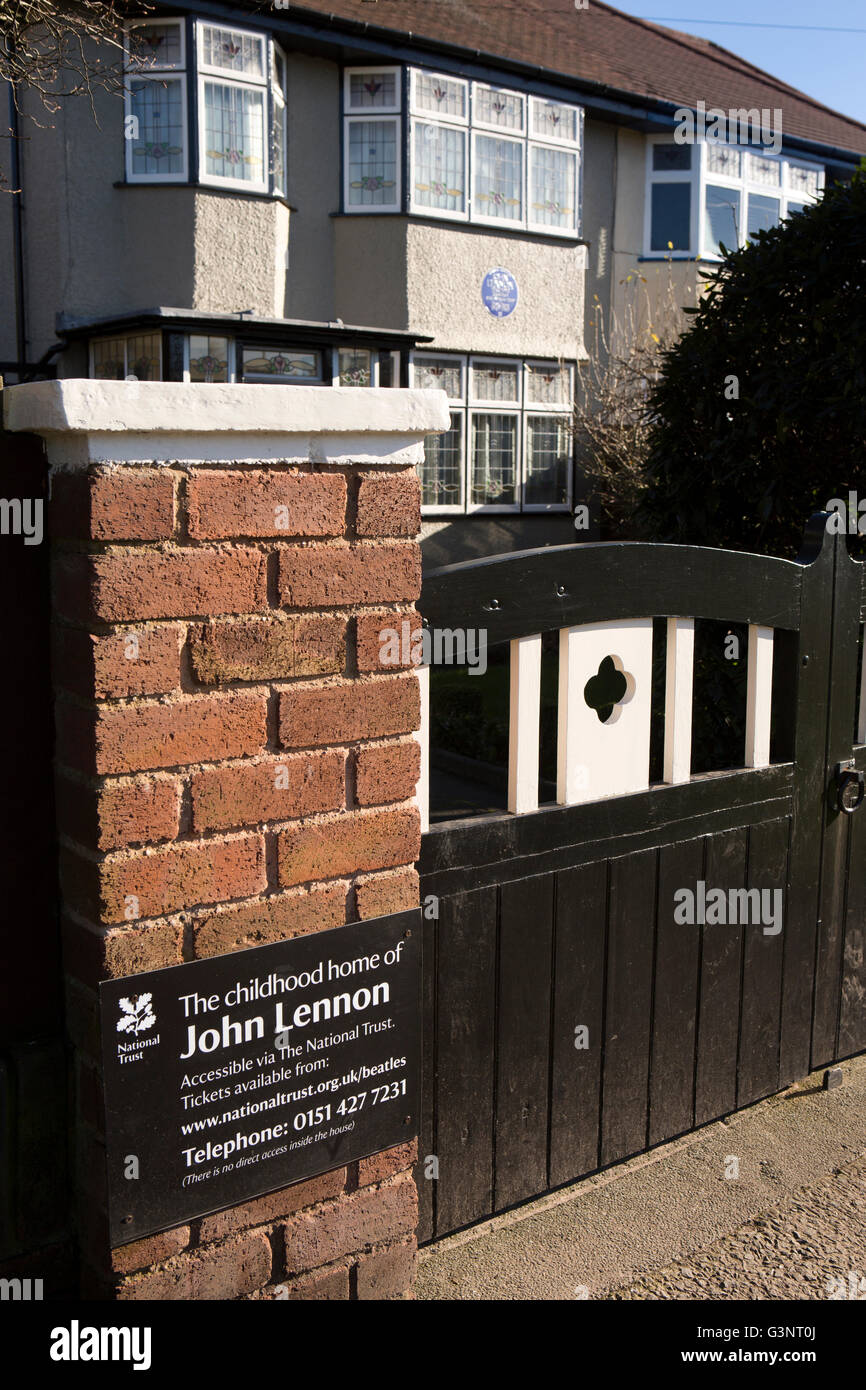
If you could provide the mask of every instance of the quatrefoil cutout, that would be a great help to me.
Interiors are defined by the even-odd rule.
[[[584,698],[587,706],[595,711],[600,722],[607,723],[613,718],[614,712],[619,713],[618,707],[633,693],[635,685],[633,677],[619,668],[614,657],[606,656],[601,662],[597,672],[587,683],[584,689]]]

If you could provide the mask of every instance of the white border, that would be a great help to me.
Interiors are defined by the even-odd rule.
[[[353,65],[343,69],[343,94],[344,116],[374,116],[399,114],[402,109],[402,67],[398,65],[382,64]],[[396,104],[379,106],[356,107],[351,104],[351,76],[366,73],[392,73],[396,75],[395,87]]]
[[[399,113],[379,115],[363,115],[353,114],[345,116],[343,134],[344,147],[343,162],[343,194],[345,211],[354,215],[369,215],[402,211],[402,122]],[[395,124],[397,128],[395,198],[394,202],[371,205],[353,205],[348,198],[350,185],[349,132],[351,126],[362,121],[383,124],[387,122]]]
[[[261,30],[248,29],[225,24],[219,21],[200,17],[196,22],[197,62],[198,73],[232,80],[241,85],[248,84],[261,87],[268,87],[269,81],[270,45],[268,35]],[[263,64],[261,77],[227,68],[205,64],[201,59],[203,32],[204,27],[218,30],[244,38],[251,38],[261,43]]]
[[[199,150],[199,184],[231,189],[236,192],[269,193],[270,159],[268,120],[269,110],[268,87],[230,79],[213,73],[200,71],[197,78]],[[263,181],[239,180],[206,172],[206,132],[204,84],[208,81],[260,94],[262,98],[262,146],[264,177]]]

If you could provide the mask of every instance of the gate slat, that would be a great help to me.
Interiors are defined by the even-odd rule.
[[[540,634],[514,640],[510,644],[510,717],[508,763],[508,810],[516,815],[538,810],[539,797],[540,719],[542,659],[542,639]]]
[[[741,1025],[737,1089],[737,1106],[746,1105],[777,1090],[779,1086],[779,1050],[782,970],[784,947],[784,914],[778,935],[766,935],[762,925],[744,925],[744,948]],[[749,838],[749,888],[782,890],[783,914],[786,908],[785,897],[790,821],[781,821],[751,828]]]
[[[650,850],[612,861],[610,883],[607,986],[601,1128],[601,1164],[605,1165],[643,1149],[646,1139],[653,948],[656,895],[657,850]]]
[[[745,758],[745,766],[751,768],[767,767],[770,761],[771,706],[772,702],[773,629],[752,624],[748,631],[747,693]]]
[[[550,1137],[550,1186],[556,1186],[595,1170],[598,1166],[599,1110],[604,1002],[604,961],[607,903],[607,864],[601,861],[562,872],[557,877],[556,906],[554,1016],[553,1020]],[[575,1029],[581,1024],[588,1028],[588,1048],[576,1049]]]
[[[546,875],[505,885],[501,888],[497,1044],[497,1084],[495,1154],[495,1205],[498,1210],[536,1194],[546,1188],[547,1161],[548,1073],[554,876]]]
[[[735,1109],[741,975],[742,928],[708,924],[701,928],[701,969],[695,1095],[695,1124],[699,1125],[728,1114]],[[739,829],[709,838],[707,843],[704,876],[707,888],[745,886],[746,868],[747,830]]]
[[[694,619],[671,617],[666,622],[666,668],[663,781],[670,784],[688,781],[691,769],[693,681],[695,628]]]
[[[679,924],[674,921],[675,891],[685,887],[694,892],[696,883],[703,876],[704,842],[696,839],[660,849],[656,957],[653,991],[653,1029],[650,1090],[649,1144],[655,1144],[686,1131],[693,1123],[694,1103],[696,1014],[699,979],[700,929],[697,925]]]
[[[492,1212],[493,1184],[493,1139],[496,943],[496,889],[453,895],[440,901],[438,997],[437,1001],[438,1075],[435,1080],[438,1117],[437,1156],[440,1162],[437,1191],[437,1234],[444,1234]]]

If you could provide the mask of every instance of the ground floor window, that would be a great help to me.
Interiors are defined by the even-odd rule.
[[[422,508],[426,514],[453,514],[478,511],[566,511],[570,508],[573,452],[571,418],[574,384],[573,363],[417,352],[412,357],[412,385],[445,390],[451,407],[451,428],[426,440],[424,462],[419,467],[422,486]]]
[[[95,379],[110,380],[160,380],[162,375],[161,335],[157,333],[97,340],[91,344],[91,374]]]
[[[257,343],[252,333],[246,338],[203,332],[162,331],[97,338],[90,340],[90,376],[105,380],[163,380],[206,383],[296,384],[361,387],[398,387],[401,379],[401,351],[345,345],[312,347],[296,342],[278,346]]]

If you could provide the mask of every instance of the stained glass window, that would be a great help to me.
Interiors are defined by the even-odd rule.
[[[530,147],[530,221],[536,225],[566,229],[576,228],[577,206],[577,157],[571,151],[536,145]]]
[[[393,119],[375,120],[351,120],[348,127],[348,202],[351,207],[393,207],[399,203],[397,164],[398,144],[398,121]]]
[[[131,337],[126,342],[126,364],[127,376],[133,376],[141,381],[152,381],[159,380],[161,375],[161,347],[159,334],[151,334]]]
[[[93,377],[102,380],[123,380],[126,375],[125,348],[125,339],[104,339],[93,342],[92,347]]]
[[[320,352],[291,349],[249,347],[242,350],[243,380],[282,381],[321,381],[322,375]]]
[[[517,499],[518,420],[517,414],[494,413],[477,413],[472,416],[471,503],[476,506],[485,505],[513,506]]]
[[[132,26],[129,33],[128,52],[128,67],[132,69],[141,68],[146,70],[166,68],[177,68],[183,65],[183,30],[180,22],[146,23]]]
[[[414,360],[413,382],[415,387],[423,389],[440,389],[445,391],[449,399],[461,400],[463,396],[461,360],[453,358],[415,355]]]
[[[204,24],[200,27],[200,63],[202,67],[215,69],[262,81],[265,76],[265,36]]]
[[[533,98],[530,103],[531,115],[531,125],[530,134],[539,138],[576,144],[579,139],[579,112],[575,107],[556,102]]]
[[[219,383],[229,381],[228,363],[229,342],[227,338],[201,335],[190,335],[189,346],[189,376],[191,382]]]
[[[416,205],[445,211],[464,212],[466,205],[466,133],[463,129],[419,121],[414,123],[413,200]]]
[[[551,415],[529,415],[527,422],[523,501],[528,506],[567,504],[572,445],[567,419]]]
[[[501,89],[475,84],[473,91],[473,121],[478,124],[493,126],[518,133],[524,130],[524,99],[521,95]]]
[[[367,387],[372,384],[372,364],[370,351],[361,349],[340,349],[338,355],[339,385],[344,386]]]
[[[523,145],[515,141],[477,134],[474,147],[474,196],[475,210],[486,218],[516,221],[523,221],[522,189],[523,181]]]
[[[265,178],[264,147],[265,93],[259,90],[208,80],[203,81],[204,103],[204,137],[205,173],[218,178],[261,185]]]
[[[421,479],[422,505],[428,507],[463,507],[463,448],[465,421],[463,411],[458,411],[451,414],[450,428],[441,434],[430,436],[425,440],[425,457],[418,470]]]
[[[287,141],[286,126],[286,60],[281,51],[274,46],[272,96],[273,100],[272,113],[271,150],[274,190],[285,194],[287,189],[286,176],[286,145]]]
[[[777,160],[753,154],[746,154],[746,176],[749,182],[770,186],[778,186],[781,181],[781,163]]]
[[[706,147],[707,168],[708,172],[738,179],[741,175],[741,155],[740,151],[722,144],[709,143]]]
[[[464,81],[437,74],[415,70],[413,75],[414,79],[413,92],[413,110],[434,115],[440,118],[464,122],[468,113],[468,88]]]
[[[570,369],[552,363],[527,363],[527,403],[535,405],[570,405],[572,396],[572,379]]]
[[[348,106],[352,111],[378,108],[393,110],[399,108],[398,73],[392,69],[352,72],[348,76]]]
[[[789,188],[800,194],[809,195],[816,198],[820,190],[820,183],[818,170],[789,162],[787,170],[787,184]]]
[[[516,364],[501,364],[497,362],[473,363],[471,367],[471,396],[474,400],[518,402],[520,398],[519,391],[520,370]]]
[[[128,141],[131,174],[153,176],[183,175],[185,171],[185,136],[184,103],[185,86],[181,78],[146,79],[132,78],[129,83],[129,109],[136,122],[132,129],[133,138]]]

